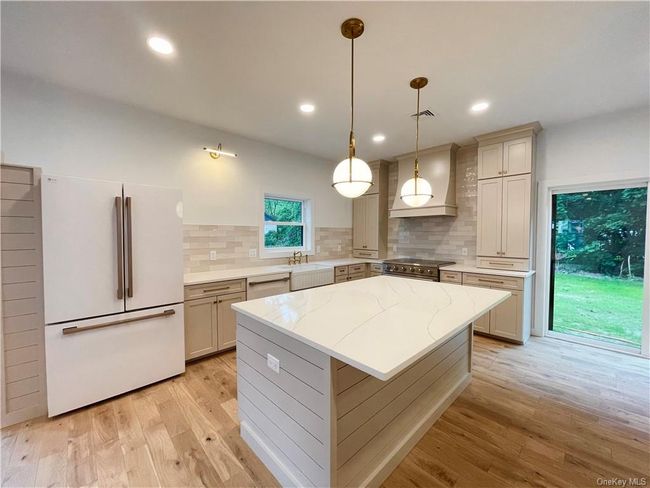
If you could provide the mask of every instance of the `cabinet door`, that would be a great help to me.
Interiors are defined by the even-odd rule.
[[[522,339],[521,335],[522,331],[521,327],[522,321],[522,293],[519,291],[511,291],[512,296],[490,311],[490,317],[489,330],[490,334],[514,340],[521,341]]]
[[[365,240],[363,249],[372,250],[378,250],[379,238],[379,195],[372,195],[365,198]]]
[[[530,226],[531,174],[522,175],[503,178],[502,243],[501,249],[503,257],[522,258],[529,258]]]
[[[477,255],[482,256],[499,256],[501,251],[502,221],[502,178],[483,180],[478,181],[477,235]]]
[[[353,249],[364,249],[366,232],[365,227],[366,201],[364,197],[360,197],[353,200]]]
[[[189,300],[185,302],[184,306],[185,328],[185,356],[186,360],[192,359],[217,351],[217,316],[216,297],[208,297],[208,298]]]
[[[507,176],[528,173],[532,172],[532,137],[527,137],[503,143],[503,175]]]
[[[474,323],[474,330],[480,332],[486,333],[490,333],[490,311],[477,319]]]
[[[478,179],[492,178],[501,176],[503,167],[503,144],[501,143],[478,147]]]
[[[220,350],[236,346],[236,314],[231,305],[238,302],[245,301],[246,297],[244,293],[235,294],[222,296],[218,297],[217,310],[217,327],[218,331],[217,338],[217,348]]]

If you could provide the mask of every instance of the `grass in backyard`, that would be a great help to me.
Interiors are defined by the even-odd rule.
[[[635,346],[640,347],[642,331],[643,281],[612,278],[606,276],[573,274],[556,272],[555,277],[555,292],[553,322],[553,331],[604,340],[622,345]],[[597,334],[609,340],[585,333]]]

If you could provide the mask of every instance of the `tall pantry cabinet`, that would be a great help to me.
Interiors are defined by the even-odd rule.
[[[541,127],[538,122],[476,137],[478,145],[477,267],[510,270],[526,271],[533,268],[535,200],[534,183],[534,168],[535,138]]]

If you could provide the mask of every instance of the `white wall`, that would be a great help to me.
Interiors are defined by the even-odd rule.
[[[537,141],[537,181],[567,179],[576,177],[617,174],[621,176],[650,174],[650,114],[647,107],[596,116],[546,128],[539,134]]]
[[[267,192],[313,198],[314,225],[321,227],[351,227],[351,203],[331,188],[332,163],[316,157],[216,130],[17,75],[3,72],[1,89],[2,145],[5,162],[38,166],[46,173],[178,187],[183,189],[186,224],[259,225],[263,193]],[[239,154],[237,159],[223,157],[215,161],[201,149],[205,146],[216,146],[220,141],[226,150]]]

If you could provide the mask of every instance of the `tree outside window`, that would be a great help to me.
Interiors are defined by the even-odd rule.
[[[264,203],[264,247],[268,249],[304,249],[306,232],[305,227],[305,202],[301,200],[266,196]]]

